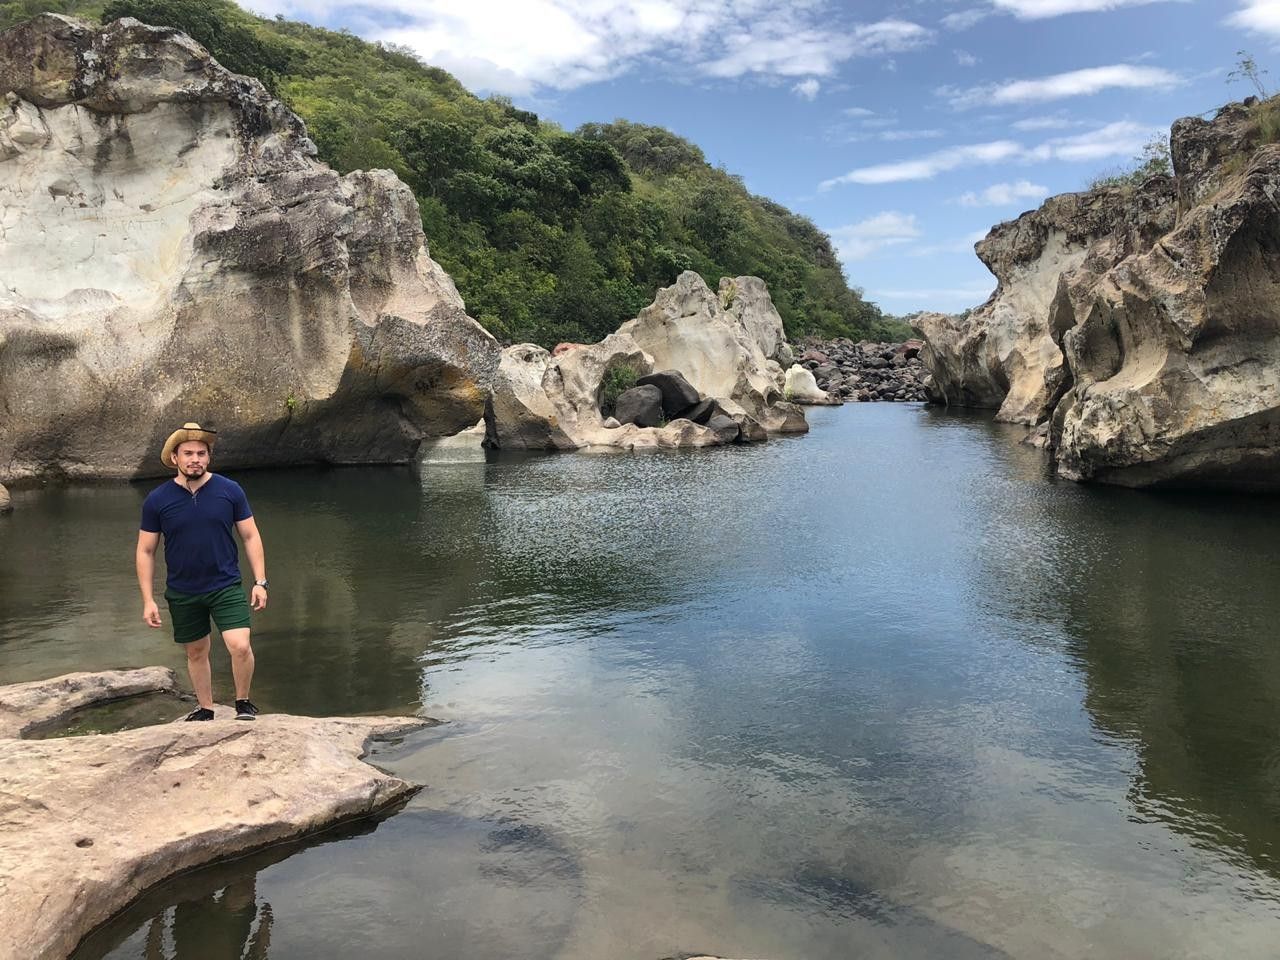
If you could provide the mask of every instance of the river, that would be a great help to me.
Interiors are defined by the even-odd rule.
[[[375,750],[374,763],[426,786],[396,815],[170,881],[80,947],[77,958],[638,958],[697,954],[777,958],[1274,958],[1280,937],[1280,511],[1277,500],[1148,493],[1054,482],[1039,454],[989,419],[910,405],[866,404],[810,411],[811,434],[750,447],[639,455],[435,456],[418,469],[338,469],[240,473],[267,545],[272,604],[255,624],[255,699],[266,713],[423,713],[446,722]],[[6,683],[86,669],[183,662],[180,648],[142,625],[131,560],[139,506],[151,484],[14,491],[15,513],[0,520],[0,675]],[[231,698],[228,657],[215,645],[215,687]]]

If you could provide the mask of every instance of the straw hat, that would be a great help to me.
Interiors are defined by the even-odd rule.
[[[216,430],[202,428],[197,422],[187,422],[179,429],[170,434],[162,449],[161,458],[162,463],[165,467],[170,469],[174,468],[172,457],[178,446],[185,442],[194,441],[205,443],[211,451],[217,436]]]

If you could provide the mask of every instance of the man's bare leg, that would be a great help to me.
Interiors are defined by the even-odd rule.
[[[188,671],[200,708],[213,709],[210,657],[211,637],[207,635],[200,639],[184,644],[186,650]]]
[[[238,628],[222,632],[222,636],[231,658],[237,700],[248,699],[255,665],[254,655],[250,643],[250,628]]]

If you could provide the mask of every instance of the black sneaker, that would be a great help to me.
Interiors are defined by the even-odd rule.
[[[210,721],[214,719],[214,713],[211,709],[200,707],[188,714],[183,721]]]
[[[259,712],[257,707],[248,699],[239,699],[235,700],[236,715],[235,719],[253,721]]]

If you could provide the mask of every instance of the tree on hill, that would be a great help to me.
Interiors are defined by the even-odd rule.
[[[665,129],[620,120],[567,132],[500,97],[476,98],[444,70],[426,65],[404,48],[369,43],[352,35],[281,19],[262,19],[224,0],[10,0],[0,3],[0,30],[46,10],[108,21],[125,16],[187,32],[229,69],[258,78],[305,121],[323,160],[341,172],[385,167],[404,179],[417,195],[432,254],[453,277],[473,314],[502,339],[541,342],[600,339],[632,316],[684,269],[698,270],[714,288],[720,276],[757,275],[766,281],[790,336],[887,336],[893,332],[878,309],[849,286],[829,240],[812,222],[746,190],[740,180],[708,164],[700,148]]]

